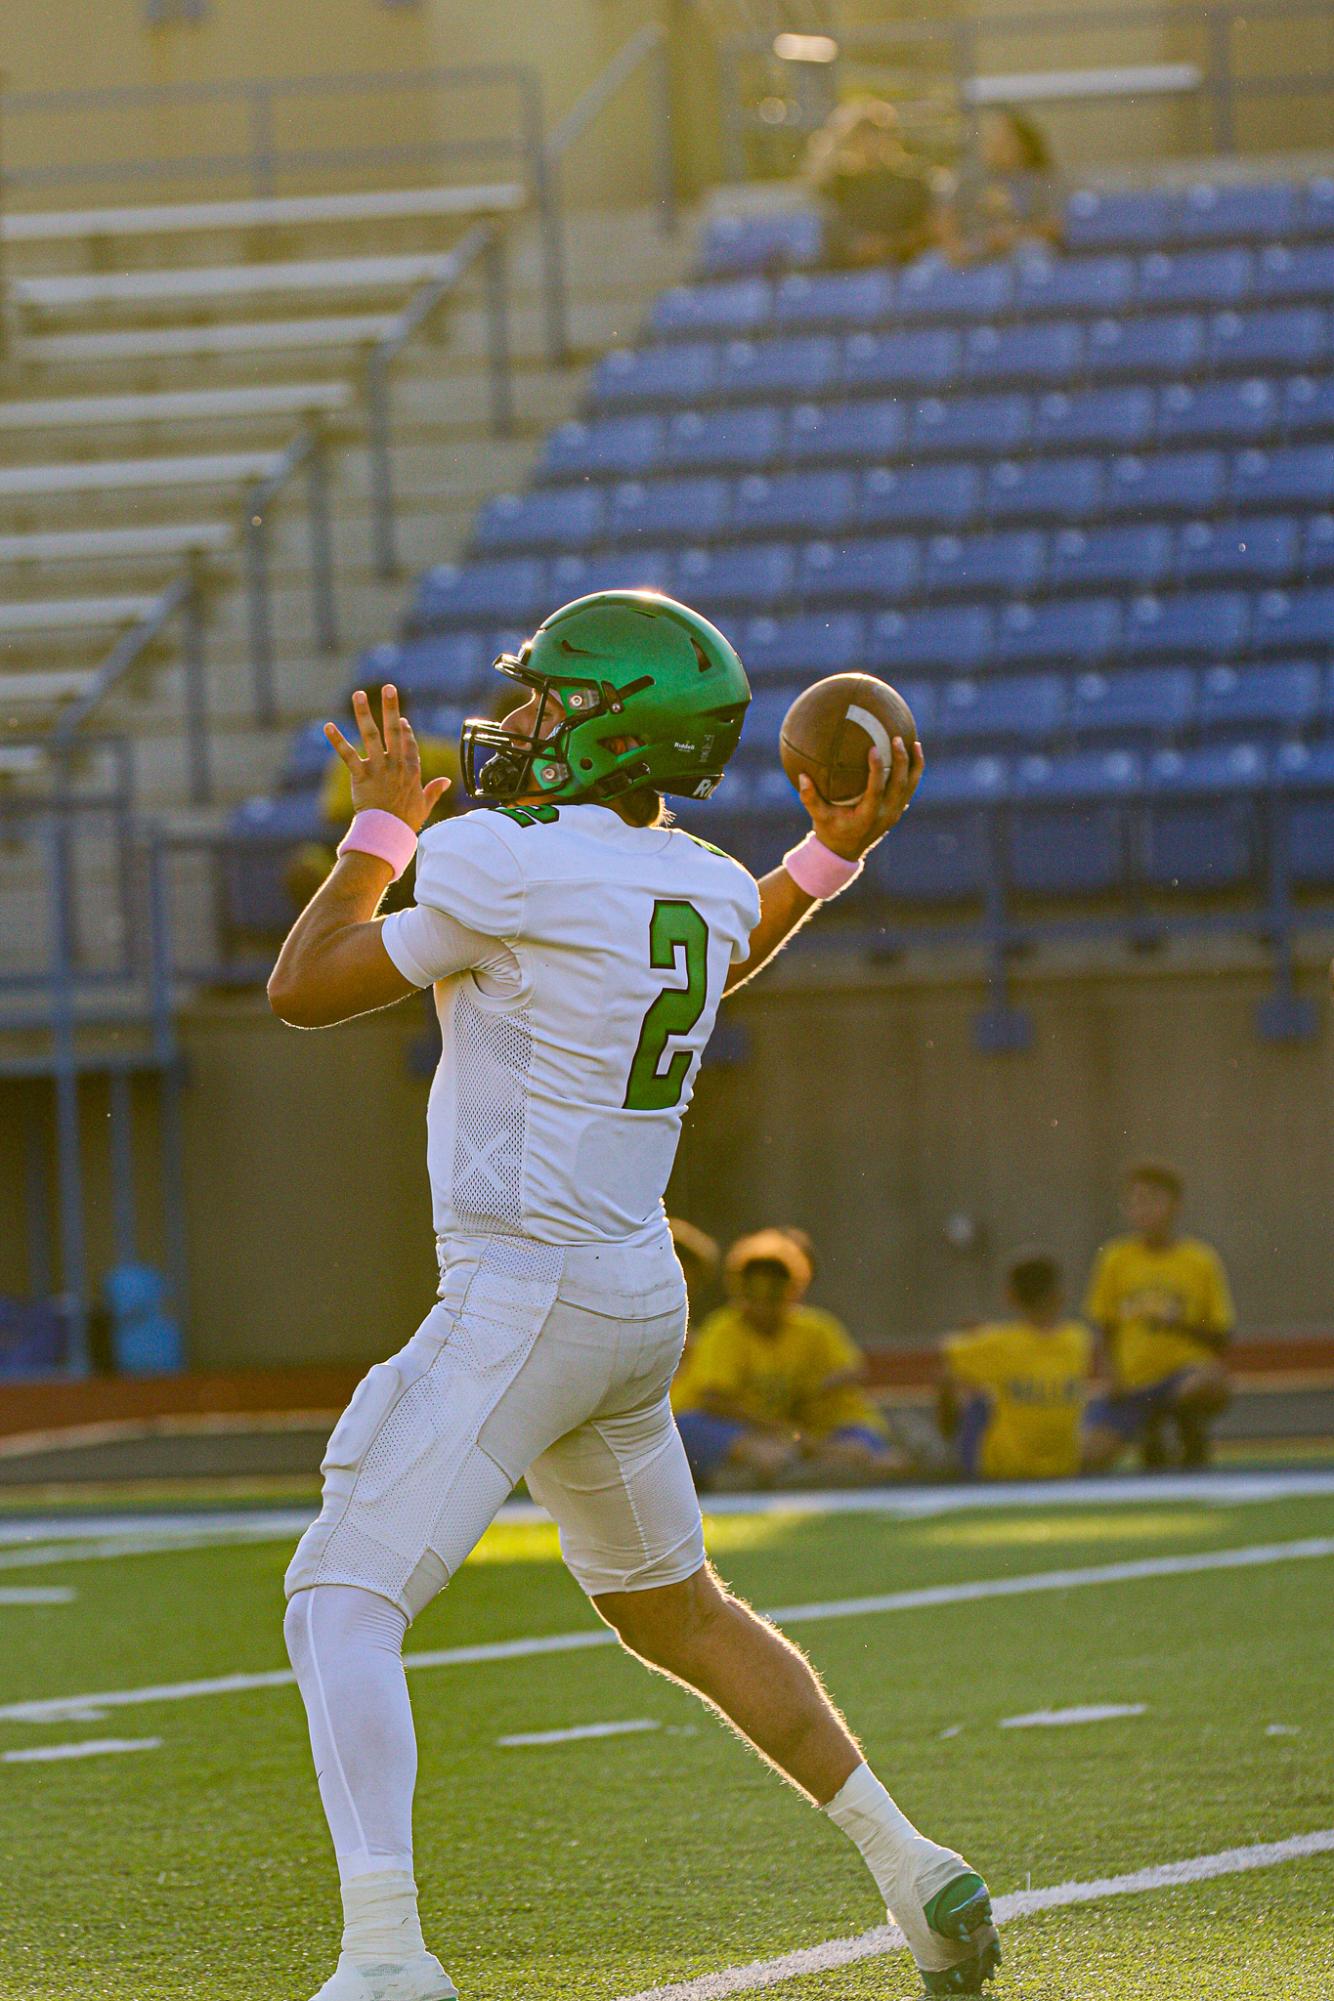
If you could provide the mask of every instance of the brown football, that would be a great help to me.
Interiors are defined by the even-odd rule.
[[[825,677],[802,692],[786,713],[780,731],[780,755],[784,770],[794,786],[804,770],[826,803],[843,804],[859,798],[867,786],[870,748],[874,744],[889,769],[893,737],[901,736],[910,752],[917,737],[916,724],[909,706],[892,686],[867,674],[845,673]]]

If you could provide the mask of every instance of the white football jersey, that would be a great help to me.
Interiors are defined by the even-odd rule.
[[[417,852],[415,906],[385,918],[382,936],[393,962],[418,986],[434,982],[443,1048],[428,1102],[428,1161],[437,1236],[520,1233],[553,1243],[620,1242],[663,1227],[662,1201],[696,1075],[732,962],[745,958],[760,909],[757,883],[741,865],[678,829],[632,828],[607,806],[581,805],[479,810],[425,830]]]

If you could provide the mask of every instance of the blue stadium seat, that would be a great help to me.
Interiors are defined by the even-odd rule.
[[[780,535],[786,533],[808,536],[834,535],[852,518],[857,498],[857,476],[849,470],[805,469],[770,475],[749,475],[739,480],[732,508],[731,525],[735,532]]]
[[[1142,763],[1134,753],[1123,750],[1079,753],[1062,758],[1027,757],[1019,760],[1011,774],[1011,809],[1008,819],[1007,865],[1010,881],[1019,892],[1038,895],[1089,895],[1109,892],[1124,883],[1128,869],[1128,824],[1123,802],[1134,797],[1142,778]]]
[[[771,404],[699,411],[693,410],[677,412],[668,418],[659,460],[663,470],[711,467],[750,470],[772,464],[782,453],[785,430],[785,414],[782,408]]]
[[[1295,184],[1274,182],[1251,184],[1200,184],[1188,189],[1176,215],[1177,229],[1183,241],[1243,241],[1253,239],[1278,239],[1298,231],[1301,225],[1302,193]]]
[[[674,594],[708,612],[727,609],[768,610],[792,597],[795,586],[796,556],[790,544],[724,544],[705,548],[687,548],[677,557],[671,588]]]
[[[592,401],[607,406],[634,403],[694,403],[711,395],[719,378],[720,350],[713,342],[681,342],[612,351],[597,364],[591,386]]]
[[[829,326],[851,328],[878,325],[893,315],[895,280],[889,269],[881,268],[861,271],[796,273],[783,278],[774,290],[773,319],[779,327]]]
[[[1324,513],[1311,517],[1306,521],[1302,534],[1301,571],[1308,580],[1334,576],[1334,513]]]
[[[331,831],[320,811],[317,791],[308,789],[269,798],[256,798],[241,803],[233,810],[228,823],[229,844],[223,851],[223,871],[229,915],[233,924],[248,930],[282,933],[291,925],[298,907],[284,880],[295,848],[304,842],[330,843]]]
[[[1300,226],[1304,233],[1313,235],[1334,234],[1334,176],[1318,176],[1305,187]]]
[[[1013,306],[1020,312],[1075,313],[1108,313],[1128,306],[1134,297],[1137,281],[1137,264],[1127,255],[1072,257],[1024,254],[1015,265]]]
[[[858,525],[864,529],[920,524],[948,528],[962,526],[977,512],[981,494],[981,471],[975,464],[946,464],[871,468],[863,477],[857,513]]]
[[[1011,593],[1036,587],[1043,575],[1046,556],[1045,536],[1031,529],[962,537],[949,535],[932,537],[925,548],[922,570],[922,588],[929,595],[960,593]]]
[[[1004,259],[959,268],[938,257],[927,257],[908,267],[900,276],[895,299],[895,315],[901,319],[934,320],[989,319],[1004,312],[1010,305],[1013,287],[1013,269]]]
[[[1226,658],[1244,644],[1250,622],[1250,602],[1243,591],[1182,591],[1167,597],[1148,595],[1135,599],[1128,609],[1121,643],[1128,659],[1203,656],[1216,659]]]
[[[700,269],[707,274],[758,273],[815,264],[823,249],[823,221],[815,209],[804,209],[772,214],[716,217],[708,226],[701,246]]]
[[[920,567],[917,541],[904,535],[869,539],[811,542],[799,552],[796,590],[800,601],[812,603],[869,600],[887,605],[907,594],[916,584]]]
[[[1070,250],[1153,246],[1172,239],[1182,197],[1175,191],[1167,188],[1129,191],[1078,190],[1069,198],[1066,215],[1066,239]]]
[[[1191,723],[1196,701],[1195,676],[1185,668],[1122,669],[1111,674],[1093,672],[1077,675],[1071,693],[1068,726],[1072,734],[1085,741],[1162,741],[1178,736]]]
[[[1030,398],[1017,394],[923,398],[913,405],[910,416],[910,448],[915,452],[933,455],[953,452],[984,453],[991,450],[1014,451],[1026,442],[1033,429],[1033,408]]]
[[[893,399],[869,398],[798,405],[790,411],[786,440],[787,456],[794,461],[840,460],[870,462],[895,456],[903,446],[907,425],[906,404]]]
[[[496,635],[468,632],[435,635],[400,643],[388,643],[370,650],[361,661],[362,682],[393,680],[403,698],[418,702],[457,700],[465,703],[487,685],[493,661],[500,650]]]
[[[280,785],[283,791],[308,790],[321,782],[333,755],[321,723],[313,722],[299,728],[291,737],[280,779]]]
[[[1190,521],[1177,530],[1174,574],[1179,583],[1201,583],[1216,580],[1275,582],[1284,580],[1297,570],[1301,555],[1300,523],[1292,516],[1245,516],[1224,522]]]
[[[606,506],[604,493],[596,487],[575,485],[534,490],[524,494],[503,494],[488,502],[478,514],[473,533],[474,545],[483,552],[520,551],[580,547],[599,538]]]
[[[435,565],[423,573],[406,623],[410,635],[457,624],[511,621],[521,624],[549,609],[546,565],[539,559],[528,556],[455,565]]]
[[[915,328],[877,334],[859,333],[848,335],[843,346],[842,377],[845,387],[866,390],[900,388],[932,390],[947,387],[957,378],[962,354],[962,336],[956,328],[922,329]]]
[[[1328,657],[1334,652],[1334,586],[1310,586],[1289,591],[1265,591],[1257,599],[1251,642],[1254,650],[1299,655],[1312,651]]]
[[[990,871],[990,844],[987,816],[981,800],[968,807],[925,810],[925,792],[915,802],[916,810],[896,827],[894,840],[879,843],[868,856],[864,878],[868,891],[897,903],[946,906],[978,902],[983,896]],[[932,767],[932,777],[950,776],[941,765]],[[975,760],[975,764],[996,765],[996,760]]]
[[[998,623],[994,658],[1006,666],[1029,662],[1094,663],[1106,658],[1117,646],[1122,628],[1121,605],[1112,597],[1009,604],[1002,611]]]
[[[1239,511],[1291,507],[1326,507],[1334,493],[1334,445],[1299,445],[1269,451],[1249,450],[1238,453],[1232,461],[1230,484],[1232,502]]]
[[[1157,433],[1159,442],[1167,447],[1213,440],[1234,443],[1262,440],[1280,433],[1282,421],[1282,402],[1274,384],[1261,378],[1251,378],[1238,382],[1173,383],[1166,386],[1159,394]]]
[[[1252,664],[1239,668],[1223,664],[1203,670],[1198,721],[1202,732],[1207,736],[1264,732],[1297,736],[1313,726],[1320,711],[1321,673],[1312,661],[1292,661],[1270,665]]]
[[[956,606],[880,613],[871,619],[865,663],[870,671],[896,673],[901,670],[950,671],[963,676],[987,667],[994,653],[995,614],[989,609],[974,605]]]
[[[1160,522],[1085,529],[1071,528],[1058,531],[1053,539],[1047,578],[1050,589],[1071,590],[1121,586],[1144,589],[1162,582],[1170,572],[1172,556],[1172,534],[1166,524]]]
[[[800,335],[752,342],[738,341],[728,343],[722,354],[717,377],[718,392],[728,396],[743,396],[815,398],[836,387],[841,367],[842,351],[840,341],[832,335]]]
[[[1104,502],[1105,512],[1117,516],[1130,514],[1150,520],[1166,514],[1207,510],[1219,505],[1227,490],[1227,460],[1223,453],[1215,451],[1165,453],[1148,459],[1133,455],[1121,456],[1110,466]]]
[[[609,550],[586,556],[564,555],[553,560],[549,577],[548,611],[574,598],[600,590],[636,588],[669,589],[672,577],[672,563],[666,551],[636,547],[630,550]]]
[[[1303,887],[1326,886],[1334,882],[1334,738],[1311,746],[1285,747],[1278,760],[1277,767],[1282,788],[1288,864],[1292,881]]]
[[[1102,506],[1105,467],[1099,457],[1083,456],[1045,459],[1003,460],[988,469],[984,512],[994,521],[1058,519],[1077,519],[1096,515]]]
[[[1275,307],[1243,313],[1229,311],[1214,316],[1209,323],[1207,347],[1209,363],[1216,368],[1256,370],[1310,368],[1329,360],[1331,351],[1328,315],[1318,307]]]
[[[1095,377],[1129,376],[1141,379],[1182,374],[1194,369],[1204,354],[1205,320],[1200,314],[1162,314],[1136,318],[1099,319],[1089,329],[1086,353],[1088,372]]]
[[[747,334],[767,324],[772,314],[773,288],[762,278],[743,278],[732,282],[679,286],[657,295],[648,322],[653,333],[661,337]]]
[[[1284,419],[1286,434],[1292,442],[1334,433],[1334,373],[1315,376],[1290,377],[1284,386]]]
[[[998,328],[990,325],[975,326],[964,336],[963,381],[981,385],[1003,382],[1031,384],[1068,382],[1084,365],[1084,329],[1074,321],[1035,321]]]
[[[1163,307],[1225,307],[1237,305],[1251,295],[1255,273],[1255,258],[1249,250],[1228,248],[1184,250],[1172,253],[1152,250],[1141,259],[1137,295],[1140,306]]]
[[[1203,891],[1235,887],[1251,879],[1258,868],[1260,852],[1259,793],[1265,782],[1268,767],[1262,750],[1252,743],[1184,752],[1161,752],[1150,760],[1147,776],[1151,799],[1144,826],[1139,868],[1151,887]]]
[[[693,477],[621,484],[613,489],[607,517],[607,533],[616,540],[687,540],[722,532],[730,517],[731,493],[728,483],[721,478]]]
[[[1045,746],[1061,726],[1066,702],[1065,684],[1059,674],[1048,673],[1023,676],[993,676],[980,679],[961,679],[946,683],[939,692],[931,733],[933,746],[939,740],[947,749],[963,742],[985,742],[1034,749]],[[925,726],[918,717],[919,726],[925,734]]]
[[[593,422],[571,422],[557,428],[548,439],[540,468],[544,477],[573,479],[603,475],[637,476],[652,469],[660,458],[663,436],[663,420],[654,414],[603,418]]]
[[[1259,254],[1254,290],[1256,299],[1274,301],[1297,299],[1327,300],[1334,296],[1334,242],[1266,246]]]
[[[865,623],[861,616],[848,612],[801,615],[781,620],[760,617],[746,623],[739,650],[752,678],[773,681],[781,678],[811,680],[829,674],[857,669],[865,664]]]
[[[1034,426],[1035,442],[1052,449],[1100,448],[1134,450],[1150,442],[1154,435],[1155,413],[1153,393],[1145,387],[1129,386],[1085,390],[1072,393],[1058,392],[1039,397]]]

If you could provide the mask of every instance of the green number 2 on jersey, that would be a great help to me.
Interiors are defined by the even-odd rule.
[[[704,1010],[707,992],[708,925],[697,909],[688,901],[656,899],[649,927],[650,964],[654,970],[679,973],[678,949],[684,952],[685,985],[664,987],[645,1014],[631,1067],[624,1102],[625,1109],[661,1111],[678,1105],[695,1054],[690,1049],[677,1049],[665,1067],[661,1067],[668,1038],[689,1036]]]

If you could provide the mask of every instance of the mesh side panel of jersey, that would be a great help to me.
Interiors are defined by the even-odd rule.
[[[531,1023],[527,1013],[493,1014],[480,1010],[462,986],[455,997],[453,1020],[456,1053],[458,1105],[453,1171],[453,1208],[463,1226],[519,1228],[523,1218],[523,1181],[526,1138],[526,1082],[534,1048]]]

